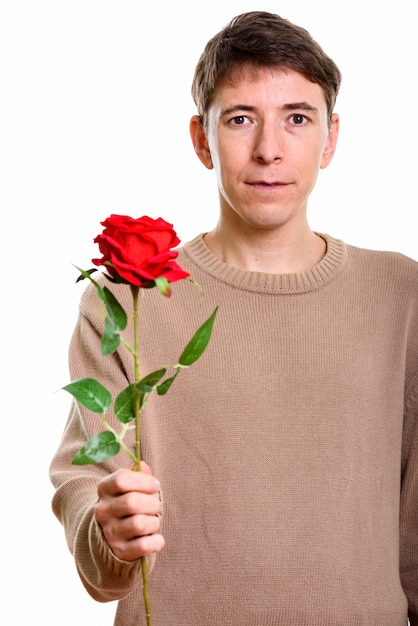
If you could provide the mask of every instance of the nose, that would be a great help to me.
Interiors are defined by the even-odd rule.
[[[254,152],[254,159],[260,162],[268,164],[281,160],[283,155],[281,141],[279,135],[279,130],[276,125],[263,123],[260,127],[256,136],[256,140]]]

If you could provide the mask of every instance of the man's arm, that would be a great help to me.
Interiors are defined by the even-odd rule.
[[[74,465],[71,460],[90,438],[103,430],[102,417],[73,401],[64,434],[50,467],[50,477],[55,489],[52,503],[53,511],[64,527],[69,548],[74,557],[78,572],[85,587],[92,597],[102,602],[120,599],[132,591],[141,581],[141,570],[139,557],[150,554],[162,548],[164,541],[159,532],[160,501],[156,481],[145,464],[142,472],[131,472],[132,461],[124,451],[103,463],[87,465]],[[101,355],[100,341],[103,330],[103,320],[100,302],[94,286],[88,286],[83,294],[80,305],[80,314],[71,341],[69,355],[71,380],[86,377],[93,377],[100,381],[114,397],[132,381],[131,360],[122,351],[106,356]],[[117,430],[121,426],[110,411],[106,418]],[[128,446],[134,448],[134,441],[125,440]],[[153,554],[149,560],[151,569],[155,558]]]

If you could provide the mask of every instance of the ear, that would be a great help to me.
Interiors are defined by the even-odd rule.
[[[213,164],[206,136],[200,116],[196,115],[191,118],[189,130],[190,130],[190,134],[195,151],[201,162],[209,169],[213,169]]]
[[[328,166],[332,159],[334,155],[336,148],[338,138],[339,128],[339,117],[337,114],[333,114],[331,118],[331,123],[325,148],[322,157],[320,168],[324,169]]]

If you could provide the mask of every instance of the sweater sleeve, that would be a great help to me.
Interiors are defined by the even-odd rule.
[[[71,463],[73,457],[92,436],[103,430],[100,414],[89,411],[73,401],[62,439],[50,465],[50,478],[55,488],[52,504],[53,511],[63,526],[69,548],[74,557],[78,573],[86,589],[93,598],[102,602],[117,600],[127,596],[140,582],[140,560],[129,562],[118,559],[110,549],[95,518],[94,510],[97,499],[97,486],[100,479],[121,467],[130,467],[131,463],[126,453],[122,452],[105,463],[78,466]],[[69,358],[71,380],[86,377],[96,378],[110,391],[113,397],[130,383],[126,364],[119,353],[103,357],[100,350],[100,343],[103,326],[103,321],[96,291],[88,287],[81,300],[79,317],[70,343]],[[115,428],[119,429],[114,417],[109,413],[107,419],[114,422]]]
[[[403,461],[400,514],[400,573],[402,585],[408,600],[408,614],[411,626],[418,626],[418,375],[415,374],[411,389],[407,392],[405,410],[403,441]]]

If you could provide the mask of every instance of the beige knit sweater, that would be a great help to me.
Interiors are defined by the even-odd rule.
[[[210,344],[200,360],[181,373],[166,396],[152,398],[143,415],[143,456],[162,483],[164,506],[162,529],[167,545],[157,557],[149,579],[153,626],[406,626],[408,613],[412,626],[418,626],[418,263],[401,255],[354,248],[326,235],[327,252],[320,264],[302,274],[279,275],[245,272],[226,265],[211,254],[200,236],[182,248],[178,261],[204,289],[200,293],[188,280],[174,284],[172,298],[164,298],[154,289],[141,291],[141,369],[144,374],[176,361],[188,340],[217,304],[219,309]],[[145,623],[138,563],[119,561],[109,549],[93,516],[98,479],[120,466],[131,466],[124,452],[103,465],[71,466],[71,458],[87,439],[103,429],[98,416],[74,406],[50,472],[56,490],[52,508],[64,527],[80,576],[88,592],[99,601],[119,600],[115,626],[138,626]],[[116,355],[101,357],[99,345],[103,324],[96,289],[87,286],[81,301],[80,314],[70,348],[70,379],[87,376],[98,378],[114,395],[132,381],[132,358],[121,348]],[[130,307],[130,289],[108,284],[128,311]]]

